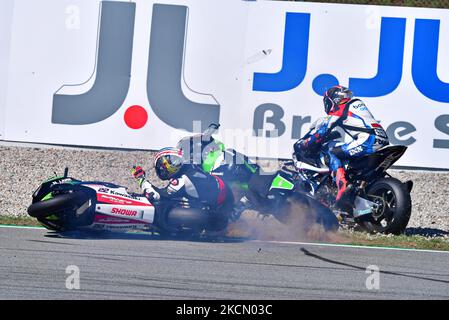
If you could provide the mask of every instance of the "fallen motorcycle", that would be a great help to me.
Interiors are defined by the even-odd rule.
[[[101,230],[125,232],[132,230],[140,230],[155,231],[164,235],[199,234],[205,231],[220,231],[226,229],[228,222],[228,212],[233,208],[233,200],[231,191],[227,192],[226,200],[221,206],[214,210],[205,204],[192,207],[182,199],[151,201],[141,194],[128,193],[127,188],[110,183],[94,181],[81,181],[68,176],[67,167],[63,176],[55,176],[45,181],[33,194],[32,203],[28,208],[28,214],[36,219],[48,229],[62,232],[74,230],[97,231]]]
[[[233,149],[225,148],[224,144],[210,137],[219,129],[219,124],[211,124],[206,131],[198,135],[185,137],[179,141],[177,147],[183,150],[185,157],[185,161],[198,165],[205,171],[218,176],[230,187],[237,202],[243,196],[250,198],[252,208],[264,216],[272,215],[282,223],[291,223],[294,213],[291,206],[297,204],[302,206],[304,211],[309,215],[310,221],[322,225],[325,230],[337,230],[339,223],[333,212],[312,196],[302,191],[300,181],[296,172],[292,173],[286,167],[274,172],[264,172],[259,165],[250,161],[248,157]]]

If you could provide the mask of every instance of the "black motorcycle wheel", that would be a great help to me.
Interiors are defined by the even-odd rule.
[[[410,219],[412,206],[410,194],[407,188],[407,186],[397,179],[393,178],[384,178],[377,181],[370,186],[367,191],[368,199],[378,204],[378,209],[371,215],[362,218],[358,223],[362,228],[369,232],[374,233],[394,234],[397,235],[403,233]]]
[[[339,223],[334,213],[330,209],[326,207],[318,201],[310,197],[300,193],[294,193],[291,197],[291,199],[298,204],[302,205],[312,219],[306,222],[308,223],[317,224],[322,226],[325,231],[337,231],[339,227]],[[284,224],[289,224],[289,216],[285,214],[287,212],[284,210],[276,210],[274,217],[279,221]]]
[[[315,213],[315,222],[318,224],[323,226],[325,231],[337,231],[339,227],[339,223],[334,213],[330,209],[326,207],[315,199],[307,198],[308,205]]]
[[[210,231],[221,231],[227,228],[228,222],[227,212],[220,211],[214,212],[205,211],[199,208],[176,208],[176,207],[169,210],[166,215],[165,220],[160,228],[159,233],[164,236],[188,236],[200,234],[203,230]]]

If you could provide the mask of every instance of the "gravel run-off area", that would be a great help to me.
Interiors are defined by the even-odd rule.
[[[146,169],[148,179],[160,186],[155,177],[154,170],[151,170],[153,153],[146,151],[116,151],[92,149],[49,147],[29,147],[0,145],[0,215],[23,216],[27,215],[26,211],[31,202],[31,195],[42,181],[56,173],[62,175],[65,167],[69,167],[69,176],[82,180],[97,180],[110,182],[129,187],[130,191],[138,192],[137,184],[131,176],[130,171],[133,165],[140,164]],[[448,237],[449,231],[449,172],[389,170],[391,175],[403,181],[411,180],[415,183],[411,194],[413,206],[411,218],[406,234],[419,234],[427,236],[441,236]]]

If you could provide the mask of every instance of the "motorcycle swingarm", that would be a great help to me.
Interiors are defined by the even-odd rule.
[[[366,199],[359,196],[356,196],[354,203],[354,206],[353,215],[355,219],[364,215],[371,214],[373,211],[373,207],[374,209],[377,205],[377,204],[371,201]]]

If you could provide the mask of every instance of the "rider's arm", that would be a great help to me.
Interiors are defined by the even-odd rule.
[[[154,186],[147,180],[146,180],[141,184],[141,188],[145,194],[152,197],[156,200],[163,198],[168,198],[180,195],[182,193],[184,185],[184,180],[182,177],[178,179],[172,179],[167,187],[163,188],[159,188]]]
[[[159,188],[152,185],[146,178],[146,174],[144,170],[143,170],[141,166],[134,166],[131,172],[133,176],[138,182],[139,186],[146,196],[155,200],[159,200],[162,198],[166,198],[171,197],[181,191],[181,190],[184,185],[184,181],[183,177],[176,179],[172,179],[167,187],[163,188]]]
[[[315,129],[310,132],[309,131],[309,136],[305,139],[304,143],[306,147],[309,147],[318,144],[322,143],[325,139],[326,137],[335,126],[337,122],[341,117],[332,115],[332,116],[325,117],[323,122],[316,127]]]
[[[145,180],[140,183],[140,186],[142,190],[147,197],[150,197],[156,200],[160,200],[161,197],[163,197],[161,190],[161,189],[154,186],[147,180]]]
[[[325,117],[321,117],[316,120],[311,124],[308,132],[300,139],[294,144],[294,150],[300,149],[303,147],[308,147],[308,144],[312,145],[315,143],[319,143],[321,137],[325,136],[326,132],[333,124],[339,117],[333,117],[327,116]]]

